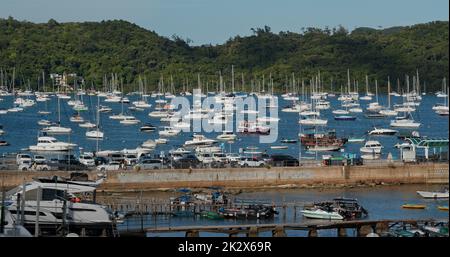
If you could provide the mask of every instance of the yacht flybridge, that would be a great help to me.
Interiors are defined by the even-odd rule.
[[[41,136],[43,137],[38,137],[38,141],[37,145],[33,145],[28,148],[32,151],[68,151],[72,149],[77,145],[75,144],[57,141],[55,137]]]

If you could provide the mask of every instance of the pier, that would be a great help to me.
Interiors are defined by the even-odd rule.
[[[273,237],[286,237],[288,231],[295,230],[301,230],[307,232],[307,237],[318,237],[321,230],[335,230],[338,237],[344,237],[348,236],[348,228],[356,231],[356,237],[364,237],[372,233],[379,235],[386,233],[391,229],[395,227],[402,229],[413,229],[419,226],[428,225],[433,226],[441,224],[448,224],[448,220],[439,221],[431,220],[368,220],[346,221],[314,221],[302,223],[258,224],[230,225],[198,226],[183,226],[169,227],[147,228],[119,232],[121,237],[142,235],[140,236],[145,236],[149,233],[166,233],[183,232],[186,237],[198,237],[203,233],[207,232],[209,233],[224,234],[230,237],[235,237],[241,235],[249,237],[258,237],[260,233],[267,232],[271,232]]]

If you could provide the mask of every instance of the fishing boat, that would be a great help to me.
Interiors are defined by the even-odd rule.
[[[374,127],[374,129],[368,132],[370,133],[367,134],[372,135],[394,135],[399,132],[396,130],[390,129],[378,128]]]
[[[314,209],[316,210],[302,210],[301,212],[305,218],[317,219],[336,220],[342,220],[345,218],[338,213],[339,212],[334,211],[330,211],[330,212],[319,209]]]
[[[401,206],[403,207],[401,208],[408,209],[425,209],[426,207],[426,205],[416,204],[405,204]]]
[[[449,190],[447,189],[442,190],[444,191],[439,192],[421,191],[417,191],[417,195],[418,194],[424,198],[449,198]]]

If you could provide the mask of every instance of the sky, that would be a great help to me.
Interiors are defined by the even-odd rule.
[[[170,37],[175,34],[185,39],[189,38],[193,41],[190,45],[215,44],[222,44],[231,37],[238,35],[242,36],[251,35],[251,28],[261,28],[267,25],[275,32],[284,31],[301,32],[301,27],[335,27],[342,25],[350,31],[357,27],[385,28],[395,26],[404,26],[439,20],[449,21],[449,0],[443,0],[268,0],[115,0],[0,0],[0,18],[6,18],[11,16],[15,19],[41,23],[46,22],[52,18],[59,22],[90,21],[96,21],[118,19],[126,20],[147,29],[154,31],[163,36]]]

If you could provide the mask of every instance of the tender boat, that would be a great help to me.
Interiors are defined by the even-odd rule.
[[[426,207],[426,205],[416,204],[405,204],[401,206],[403,207],[401,208],[408,209],[425,209]]]
[[[424,198],[449,198],[449,193],[448,189],[443,190],[445,191],[439,192],[421,191],[417,191],[417,195],[418,194]]]

